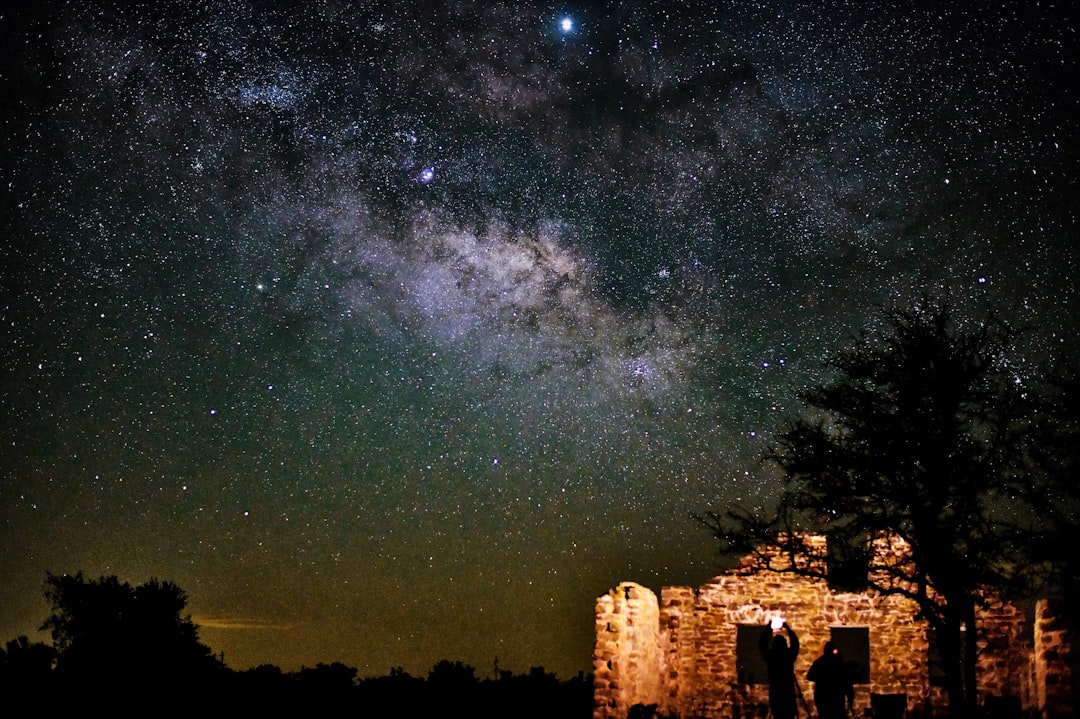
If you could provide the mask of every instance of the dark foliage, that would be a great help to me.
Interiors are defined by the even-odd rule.
[[[582,674],[566,682],[536,666],[523,676],[504,671],[494,678],[480,679],[472,666],[444,659],[433,666],[425,680],[395,667],[384,677],[357,679],[357,669],[338,662],[320,663],[290,673],[268,664],[241,671],[228,670],[198,639],[197,627],[183,612],[187,603],[186,593],[174,584],[153,579],[135,587],[112,576],[87,581],[82,575],[48,575],[44,593],[53,609],[42,628],[51,631],[53,646],[19,637],[0,650],[0,689],[10,698],[38,699],[50,691],[55,713],[83,710],[89,697],[119,699],[172,715],[196,713],[218,715],[227,713],[313,716],[336,715],[344,712],[361,717],[428,717],[462,713],[480,719],[510,716],[533,718],[592,716],[592,677]]]
[[[1038,441],[1031,444],[1026,458],[1029,473],[1042,479],[1032,482],[1026,489],[1024,500],[1040,518],[1042,531],[1034,535],[1031,545],[1031,557],[1043,571],[1036,576],[1048,582],[1042,593],[1062,595],[1070,606],[1080,606],[1080,557],[1068,537],[1075,536],[1080,514],[1080,385],[1075,364],[1065,360],[1049,372],[1038,403]]]
[[[112,576],[86,581],[81,572],[74,575],[47,575],[44,594],[52,606],[52,613],[41,628],[51,632],[55,650],[57,681],[74,691],[117,692],[153,692],[161,698],[190,698],[190,688],[194,682],[206,685],[222,669],[208,647],[199,642],[196,627],[187,616],[180,616],[188,601],[185,592],[174,584],[153,579],[135,587]]]
[[[6,647],[0,651],[0,693],[9,696],[19,692],[38,693],[49,688],[52,681],[52,672],[56,658],[56,653],[52,647],[40,642],[30,642],[26,635],[7,642]]]
[[[566,682],[536,666],[522,676],[503,671],[497,678],[478,679],[474,668],[459,661],[442,660],[432,667],[426,678],[413,676],[399,668],[391,669],[388,675],[354,680],[356,669],[337,663],[302,669],[294,673],[285,673],[268,665],[230,674],[218,704],[246,712],[287,712],[318,716],[346,710],[359,716],[375,718],[426,717],[462,714],[483,719],[511,716],[538,719],[561,717],[586,719],[592,712],[593,696],[592,677],[582,674]]]

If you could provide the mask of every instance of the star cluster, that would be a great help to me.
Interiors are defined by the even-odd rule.
[[[621,580],[700,584],[717,568],[709,536],[689,517],[716,505],[767,503],[776,478],[756,460],[771,432],[795,408],[794,392],[820,378],[821,361],[873,316],[872,307],[923,292],[948,292],[963,309],[991,303],[1031,327],[1023,362],[1075,351],[1076,287],[1076,20],[1068,6],[1000,2],[979,11],[884,3],[614,3],[559,7],[543,3],[279,3],[176,0],[154,4],[38,3],[0,15],[2,223],[0,533],[4,635],[33,634],[47,612],[39,593],[45,570],[166,578],[187,589],[205,640],[233,666],[343,661],[373,675],[397,665],[421,673],[442,657],[522,669],[541,664],[566,676],[590,667],[593,598]]]

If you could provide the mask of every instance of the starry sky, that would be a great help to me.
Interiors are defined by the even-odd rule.
[[[690,515],[734,503],[759,508],[775,495],[777,477],[757,460],[770,435],[796,409],[795,391],[822,378],[821,361],[875,319],[874,307],[926,292],[947,293],[964,312],[991,304],[1031,330],[1015,360],[1018,372],[1076,348],[1078,25],[1072,2],[990,2],[978,10],[936,2],[398,2],[201,0],[29,2],[0,13],[0,639],[40,635],[45,571],[171,580],[187,590],[201,637],[234,668],[343,661],[371,677],[397,666],[422,675],[441,658],[522,672],[538,664],[565,677],[591,668],[594,599],[621,581],[700,585],[718,570],[715,544]]]

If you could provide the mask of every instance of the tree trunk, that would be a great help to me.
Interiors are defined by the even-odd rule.
[[[977,629],[975,615],[975,602],[967,597],[964,608],[964,627],[965,627],[963,647],[963,672],[966,716],[975,717],[978,705],[977,680],[976,672],[977,668]]]
[[[948,702],[948,716],[952,719],[966,719],[977,715],[977,689],[976,666],[977,654],[974,600],[969,597],[961,597],[960,599],[947,601],[941,630],[942,640],[939,644]]]
[[[946,616],[943,625],[940,630],[938,647],[944,675],[945,687],[948,699],[948,716],[952,719],[962,719],[966,716],[965,687],[963,667],[962,635],[960,620],[951,616]]]

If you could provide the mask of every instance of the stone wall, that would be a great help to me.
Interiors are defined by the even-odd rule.
[[[981,699],[989,696],[1018,698],[1022,706],[1034,706],[1036,702],[1033,690],[1032,664],[1033,648],[1031,629],[1022,609],[1010,603],[996,602],[987,608],[977,610],[976,619],[978,633],[977,642],[977,686]]]
[[[658,602],[652,590],[627,582],[597,599],[597,636],[594,666],[596,680],[594,719],[624,719],[634,704],[656,704],[659,713],[682,717],[765,717],[767,713],[767,685],[742,683],[735,668],[739,625],[764,625],[774,616],[783,615],[798,634],[802,645],[796,668],[808,707],[813,711],[812,688],[805,680],[806,671],[822,650],[832,628],[866,628],[869,645],[869,683],[856,685],[856,717],[870,716],[871,694],[905,694],[910,716],[942,714],[944,693],[930,684],[930,639],[925,624],[915,620],[917,608],[912,601],[892,594],[833,592],[825,581],[775,573],[747,573],[743,567],[717,577],[696,590],[686,587],[664,587]],[[1071,634],[1044,609],[1031,642],[1024,613],[1008,603],[999,603],[978,613],[978,684],[981,697],[1005,697],[1046,717],[1071,716],[1070,675]]]
[[[1059,601],[1041,600],[1036,606],[1034,641],[1035,646],[1032,661],[1035,706],[1040,709],[1043,717],[1054,719],[1073,716],[1073,711],[1077,704],[1077,688],[1073,681],[1078,658],[1073,653],[1073,633],[1071,625],[1064,620],[1067,608]]]
[[[768,687],[741,683],[736,673],[736,642],[739,625],[766,625],[773,616],[782,615],[799,635],[802,647],[796,666],[796,676],[803,678],[814,658],[820,655],[833,627],[866,627],[870,641],[871,683],[859,686],[855,706],[869,708],[871,693],[907,693],[910,707],[920,707],[928,692],[927,641],[925,628],[911,621],[915,609],[908,601],[895,597],[830,592],[824,581],[765,574],[746,576],[720,576],[700,588],[694,601],[692,627],[683,626],[686,614],[685,589],[664,589],[660,616],[661,626],[679,624],[682,630],[667,653],[665,701],[659,705],[664,712],[685,716],[711,716],[724,717],[764,715]],[[802,681],[806,702],[812,707],[812,688]]]
[[[610,717],[626,717],[630,707],[636,704],[658,704],[661,696],[662,669],[664,665],[659,609],[656,596],[650,589],[626,581],[597,600],[596,621],[596,649],[594,655],[595,706],[593,715],[599,719]]]

